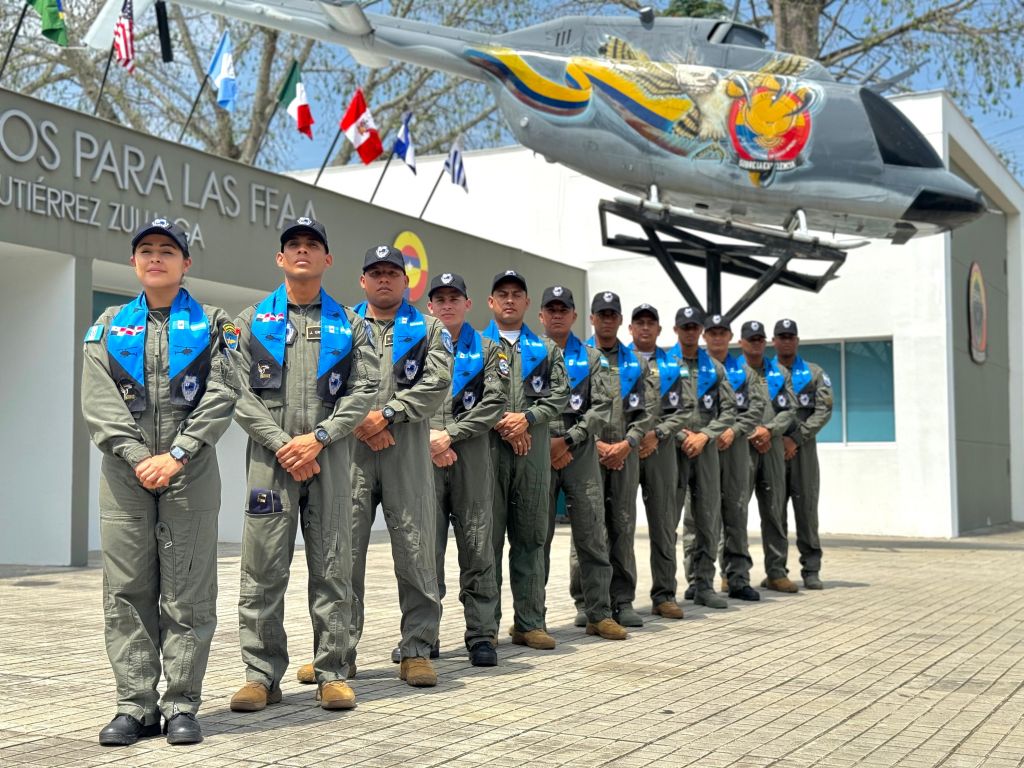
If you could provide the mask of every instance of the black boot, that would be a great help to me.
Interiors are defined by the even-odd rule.
[[[202,742],[203,738],[200,726],[194,714],[185,712],[179,712],[166,721],[164,728],[168,744],[194,744]]]
[[[498,662],[497,654],[496,650],[490,642],[482,641],[474,644],[469,650],[469,657],[472,665],[477,667],[492,666],[496,666]]]
[[[99,732],[99,744],[106,746],[121,746],[134,744],[141,738],[152,737],[160,734],[160,726],[159,722],[148,725],[144,725],[133,716],[125,714],[119,714]]]

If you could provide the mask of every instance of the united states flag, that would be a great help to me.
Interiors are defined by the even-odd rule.
[[[130,72],[134,71],[135,50],[134,45],[133,14],[133,0],[124,0],[121,11],[116,23],[114,35],[114,46],[116,59],[122,66]]]
[[[468,193],[468,184],[463,163],[462,150],[462,137],[458,136],[452,146],[444,165],[444,171],[450,175],[453,183],[460,186]]]

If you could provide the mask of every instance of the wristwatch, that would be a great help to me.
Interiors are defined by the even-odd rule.
[[[394,424],[395,419],[397,414],[396,410],[390,405],[386,405],[381,411],[382,415],[388,423],[390,425]]]
[[[575,442],[570,433],[566,433],[563,437],[565,443],[567,447],[571,447]]]
[[[659,441],[664,440],[667,435],[663,430],[659,427],[653,430],[656,437]]]
[[[325,447],[329,445],[331,440],[330,436],[326,429],[319,425],[314,431],[314,438]]]
[[[636,448],[638,442],[633,434],[626,437],[627,442],[631,448]]]
[[[189,453],[180,446],[172,446],[169,451],[169,455],[174,459],[184,465],[188,463],[190,459]]]

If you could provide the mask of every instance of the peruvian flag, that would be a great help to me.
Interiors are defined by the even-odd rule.
[[[354,97],[340,123],[340,127],[348,139],[355,147],[363,163],[368,164],[381,155],[383,151],[381,139],[378,131],[361,89],[357,89]]]
[[[279,95],[279,104],[284,106],[289,114],[296,122],[298,131],[313,139],[311,126],[314,122],[309,106],[305,87],[302,81],[302,73],[297,61],[293,61],[284,85]]]

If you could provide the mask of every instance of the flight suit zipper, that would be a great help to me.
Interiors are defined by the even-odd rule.
[[[157,322],[156,336],[157,341],[156,346],[156,353],[154,357],[154,380],[161,375],[163,366],[163,330],[166,324],[166,320],[161,320]],[[154,442],[153,449],[155,455],[161,453],[160,408],[160,387],[156,385],[153,399],[154,403]]]

